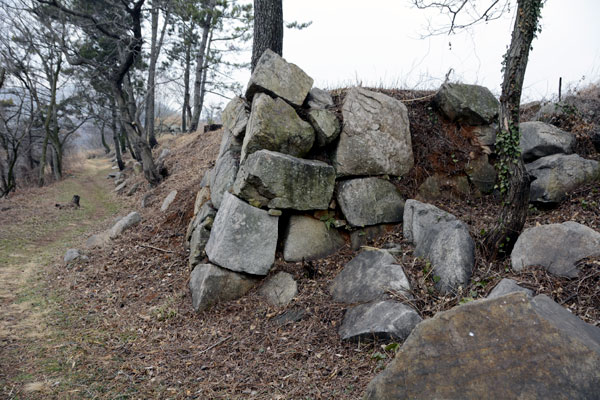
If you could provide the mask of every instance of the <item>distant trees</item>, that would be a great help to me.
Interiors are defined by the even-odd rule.
[[[529,199],[529,178],[524,165],[519,146],[520,139],[519,124],[519,109],[524,77],[527,65],[532,42],[539,30],[539,22],[544,0],[517,0],[516,15],[510,45],[504,59],[502,68],[504,73],[500,101],[499,129],[497,133],[496,148],[498,159],[496,163],[500,191],[503,195],[502,209],[493,227],[489,230],[484,239],[484,246],[491,258],[508,255],[525,224]],[[513,3],[509,0],[489,0],[487,3],[473,0],[448,0],[436,1],[414,0],[414,4],[419,8],[437,7],[448,14],[451,23],[443,29],[450,33],[478,22],[495,19],[510,9]],[[466,13],[466,23],[458,19]]]

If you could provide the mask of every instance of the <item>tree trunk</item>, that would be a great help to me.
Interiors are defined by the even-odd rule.
[[[186,37],[185,52],[185,57],[184,80],[184,98],[182,112],[182,120],[181,131],[186,133],[187,129],[187,123],[191,116],[189,112],[190,104],[190,80],[191,58],[191,43]]]
[[[202,29],[202,36],[200,45],[197,51],[196,64],[196,71],[194,84],[193,109],[193,114],[190,123],[190,132],[193,132],[197,130],[199,124],[201,112],[201,107],[200,103],[201,97],[203,71],[205,63],[205,59],[207,56],[207,46],[209,34],[211,30],[213,18],[213,13],[216,2],[215,0],[210,0],[206,8],[207,14],[203,23]]]
[[[102,126],[100,132],[101,130],[101,138],[102,144],[105,150],[105,154],[109,154],[110,152],[110,148],[106,141],[105,136],[105,131],[104,133],[105,128],[105,124],[103,121]]]
[[[206,90],[205,90],[207,78],[209,58],[208,56],[210,52],[212,42],[213,32],[211,28],[211,30],[210,36],[209,38],[207,48],[207,53],[204,62],[201,87],[199,103],[198,107],[201,111],[203,108],[203,104],[205,96]]]
[[[538,29],[538,23],[543,0],[518,0],[518,7],[510,47],[505,57],[505,67],[502,87],[499,131],[497,137],[496,146],[499,158],[496,164],[499,170],[500,191],[505,192],[505,196],[498,220],[484,239],[484,246],[490,258],[497,258],[509,255],[516,240],[523,229],[527,215],[529,198],[530,180],[525,168],[519,148],[520,137],[519,126],[519,108],[524,78],[531,44]]]
[[[251,67],[253,72],[260,57],[266,49],[270,49],[276,53],[282,56],[283,38],[283,21],[282,0],[254,0],[254,29],[253,46]]]
[[[120,138],[119,131],[117,127],[118,121],[118,111],[115,102],[114,98],[111,98],[111,109],[112,113],[111,128],[113,132],[113,139],[115,150],[115,155],[120,172],[125,168],[122,158]]]

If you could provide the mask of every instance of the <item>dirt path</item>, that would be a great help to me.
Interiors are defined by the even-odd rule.
[[[107,159],[91,159],[85,161],[75,174],[56,184],[19,193],[7,201],[0,202],[0,311],[0,398],[44,398],[57,393],[56,388],[61,386],[61,379],[54,379],[62,374],[65,362],[73,371],[76,366],[76,354],[62,354],[59,350],[67,347],[71,339],[61,324],[66,319],[56,292],[47,287],[49,266],[60,261],[66,249],[81,246],[90,233],[105,226],[120,209],[111,191],[111,182],[105,178],[111,167]],[[54,204],[60,202],[68,202],[75,193],[81,196],[81,208],[77,210],[57,210]],[[73,397],[63,392],[62,398]],[[52,279],[61,279],[53,275]]]

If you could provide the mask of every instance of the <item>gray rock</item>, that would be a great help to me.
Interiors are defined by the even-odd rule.
[[[110,241],[109,232],[107,231],[97,234],[96,234],[88,238],[86,242],[85,247],[89,249],[100,247],[102,247]]]
[[[74,261],[78,259],[82,256],[78,249],[68,249],[65,254],[64,259],[64,263],[67,264]]]
[[[328,229],[324,222],[308,216],[292,215],[284,237],[284,245],[283,254],[285,261],[294,262],[305,260],[313,260],[326,257],[334,253],[344,246],[345,242],[343,238],[335,228],[331,227]]]
[[[197,312],[202,311],[212,306],[217,303],[234,300],[243,296],[256,285],[258,279],[234,272],[209,264],[202,264],[195,267],[190,276],[189,286],[192,297],[192,306]]]
[[[496,136],[498,128],[496,124],[490,125],[481,125],[473,127],[472,131],[475,135],[482,146],[494,146],[496,141]]]
[[[471,182],[483,193],[491,193],[494,189],[496,178],[496,170],[489,162],[487,154],[483,154],[483,155],[473,160],[470,160],[465,170]]]
[[[395,258],[388,252],[384,250],[368,250],[360,253],[348,263],[344,268],[334,279],[330,287],[330,292],[334,301],[351,304],[367,302],[389,298],[388,291],[393,291],[410,297],[410,285],[401,265],[397,264]]]
[[[140,204],[142,208],[146,208],[149,207],[150,203],[151,203],[152,195],[151,193],[146,193],[142,198]]]
[[[218,158],[222,157],[225,153],[230,151],[237,155],[238,159],[241,152],[242,145],[243,143],[242,138],[235,137],[232,132],[227,130],[223,130],[222,135],[219,151]]]
[[[204,204],[201,210],[191,222],[190,224],[189,253],[189,263],[190,267],[193,267],[201,262],[205,255],[205,247],[210,237],[210,233],[216,216],[216,210],[210,205],[212,204],[208,202]]]
[[[129,190],[126,195],[129,196],[131,196],[137,192],[141,186],[141,182],[136,182]]]
[[[164,200],[161,206],[160,210],[163,212],[167,211],[167,210],[172,203],[175,199],[177,195],[177,192],[178,191],[174,190],[170,192]]]
[[[343,126],[339,141],[333,159],[338,176],[363,175],[380,175],[387,174],[397,176],[401,176],[407,173],[412,167],[414,163],[409,126],[408,113],[406,108],[401,102],[381,93],[372,92],[362,88],[353,88],[348,92],[342,108],[343,120]]]
[[[575,154],[570,155],[556,154],[541,158],[531,163],[526,164],[526,168],[532,179],[530,190],[530,201],[532,202],[553,204],[561,202],[566,196],[570,192],[574,190],[581,185],[596,179],[600,176],[600,165],[597,161],[585,159]]]
[[[306,100],[307,106],[311,109],[324,109],[329,108],[334,106],[334,102],[330,93],[324,90],[314,87],[313,87],[308,94]]]
[[[537,121],[523,122],[519,126],[521,135],[520,146],[523,158],[526,163],[545,156],[560,153],[568,154],[572,152],[572,148],[575,143],[575,136],[552,125]]]
[[[265,92],[282,98],[292,104],[297,106],[301,106],[306,98],[313,84],[313,80],[307,74],[294,64],[289,63],[279,55],[269,49],[267,49],[259,59],[256,65],[249,81],[245,96],[248,100],[252,101],[255,94],[259,92]]]
[[[407,338],[417,324],[423,320],[418,313],[408,306],[396,301],[388,300],[358,305],[347,310],[339,330],[339,334],[342,340],[361,341],[377,338],[386,340],[403,341]]]
[[[404,209],[404,200],[396,188],[391,182],[381,179],[373,177],[347,180],[340,183],[338,187],[337,196],[337,201],[346,219],[351,226],[358,227],[369,225],[374,225],[384,223],[392,223],[402,221]]]
[[[323,147],[333,142],[339,136],[341,129],[341,124],[335,114],[327,110],[321,109],[311,109],[308,114],[308,118],[314,129],[315,129],[317,142],[320,147]]]
[[[533,291],[529,289],[519,286],[517,282],[511,279],[504,278],[500,281],[488,295],[487,298],[490,299],[501,297],[510,293],[521,292],[530,297],[533,295]]]
[[[335,170],[324,162],[301,159],[288,155],[266,150],[260,150],[250,155],[241,167],[233,186],[233,193],[254,205],[263,207],[300,210],[327,209],[333,195],[335,180]]]
[[[227,151],[217,159],[215,166],[211,175],[211,182],[210,186],[211,190],[211,200],[215,208],[219,209],[223,198],[224,193],[228,192],[232,188],[239,170],[239,154],[234,151]]]
[[[296,307],[290,309],[279,315],[273,318],[273,322],[279,325],[285,325],[297,322],[301,320],[306,315],[306,311],[302,308]]]
[[[276,151],[298,157],[302,157],[307,154],[312,147],[315,139],[315,133],[310,124],[302,120],[291,106],[279,98],[273,99],[265,94],[258,94],[254,100],[242,148],[241,160],[243,161],[250,154],[261,149]]]
[[[226,192],[212,227],[210,238],[206,246],[206,252],[211,262],[233,271],[244,272],[256,275],[267,275],[274,261],[278,232],[278,217],[269,216],[266,211],[253,207],[231,194]]]
[[[544,295],[531,299],[521,293],[513,293],[496,299],[474,301],[437,314],[433,317],[420,323],[413,331],[396,354],[394,359],[368,386],[364,400],[432,399],[516,399],[520,398],[543,399],[555,398],[574,399],[593,399],[600,391],[600,329],[586,323]]]
[[[133,170],[135,174],[139,174],[138,175],[143,173],[143,167],[141,163],[139,162],[135,162],[133,165]]]
[[[211,200],[210,199],[210,189],[207,187],[202,187],[197,193],[195,202],[194,207],[194,216],[196,216],[200,211],[200,210],[204,205],[206,203]]]
[[[583,258],[600,255],[600,233],[590,228],[572,221],[568,221],[561,224],[552,224],[537,226],[524,230],[517,240],[511,254],[511,263],[514,270],[519,271],[528,266],[542,266],[551,273],[555,275],[569,277],[578,277],[576,263]]]
[[[115,192],[120,195],[123,194],[127,186],[127,181],[125,181],[116,186],[115,190],[114,188],[114,192]]]
[[[118,237],[126,230],[140,223],[141,221],[141,217],[139,213],[135,212],[131,212],[131,213],[124,217],[119,220],[109,231],[109,235],[110,239],[114,239]]]
[[[415,256],[428,259],[433,267],[435,286],[441,293],[453,293],[461,286],[465,288],[468,283],[474,266],[475,254],[475,244],[469,233],[467,226],[453,216],[433,206],[421,203],[414,200],[410,200],[406,202],[404,217],[404,237],[415,244]]]
[[[223,124],[224,131],[231,133],[235,138],[239,138],[243,137],[249,118],[248,106],[245,100],[239,97],[234,97],[227,105],[223,111],[221,117]]]
[[[283,307],[288,305],[298,293],[297,284],[290,273],[283,272],[279,272],[268,279],[266,281],[259,290],[260,295],[266,299],[269,304],[279,307]]]
[[[493,94],[486,88],[482,86],[456,83],[445,83],[440,89],[433,100],[439,108],[450,120],[459,122],[469,125],[487,125],[493,122],[498,115],[500,104]]]

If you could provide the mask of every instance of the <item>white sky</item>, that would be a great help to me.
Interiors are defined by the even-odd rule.
[[[299,31],[285,29],[283,55],[288,61],[296,64],[314,78],[316,86],[327,88],[355,85],[359,82],[366,86],[375,86],[434,89],[440,85],[449,69],[453,68],[452,80],[481,84],[499,95],[501,80],[501,60],[509,43],[512,29],[513,15],[475,27],[471,31],[451,36],[445,35],[422,39],[429,18],[437,16],[438,12],[423,11],[412,7],[409,0],[283,0],[284,21],[314,22],[309,28]],[[548,0],[542,11],[542,32],[534,42],[524,86],[524,101],[549,98],[558,93],[558,78],[563,76],[563,94],[569,86],[574,87],[600,81],[600,0]],[[250,73],[240,74],[240,81],[246,83]]]

